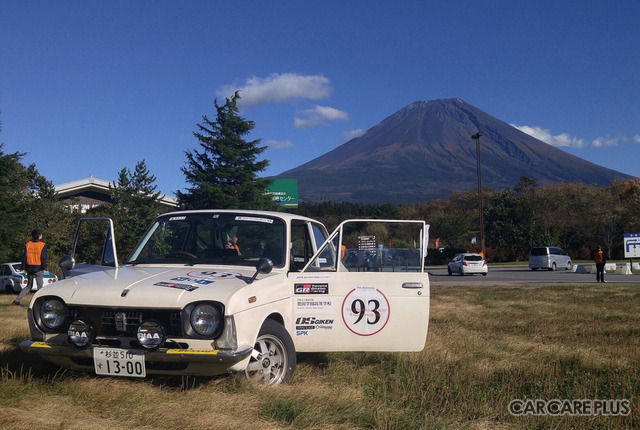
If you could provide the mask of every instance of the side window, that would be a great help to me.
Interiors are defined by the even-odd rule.
[[[300,271],[312,256],[313,256],[314,250],[309,232],[307,223],[299,221],[293,221],[291,227],[291,271]]]

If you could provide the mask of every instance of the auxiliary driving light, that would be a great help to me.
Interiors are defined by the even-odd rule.
[[[165,342],[165,335],[162,327],[157,321],[145,321],[138,327],[137,336],[138,340],[142,347],[152,351],[157,349]]]
[[[75,345],[79,347],[85,347],[91,344],[95,338],[95,330],[92,324],[81,320],[75,320],[70,324],[67,332],[69,341]]]

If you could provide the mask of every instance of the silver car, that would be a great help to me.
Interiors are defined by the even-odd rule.
[[[550,246],[543,246],[541,247],[535,247],[531,249],[529,259],[529,268],[533,270],[542,269],[555,271],[559,268],[563,268],[570,271],[572,267],[572,262],[571,258],[562,248]]]
[[[454,257],[448,264],[448,274],[451,275],[455,273],[462,275],[479,273],[486,277],[488,271],[488,267],[486,262],[480,254],[472,253],[462,253],[454,256]]]

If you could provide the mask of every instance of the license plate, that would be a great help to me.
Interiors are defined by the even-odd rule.
[[[94,364],[96,374],[101,375],[135,377],[146,377],[146,371],[144,357],[144,352],[140,350],[128,350],[116,348],[104,348],[98,347],[93,349],[94,355]]]

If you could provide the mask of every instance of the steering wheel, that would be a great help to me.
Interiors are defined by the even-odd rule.
[[[191,259],[197,259],[197,256],[189,252],[180,250],[178,251],[173,251],[168,254],[167,253],[167,257],[171,257],[172,256],[177,257],[182,256],[187,257]]]

